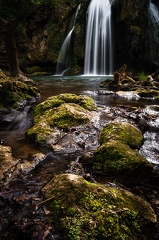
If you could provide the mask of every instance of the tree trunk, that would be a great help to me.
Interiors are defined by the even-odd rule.
[[[8,59],[10,75],[13,77],[15,77],[19,75],[20,73],[19,65],[18,61],[17,52],[15,36],[14,31],[14,23],[13,25],[12,21],[5,21],[5,25],[3,29],[4,39],[4,41],[6,49]]]
[[[21,19],[22,15],[22,0],[19,0],[17,1],[18,11],[14,19],[13,20],[3,19],[4,18],[0,17],[0,23],[2,27],[2,32],[5,46],[8,59],[8,62],[10,74],[13,77],[17,77],[21,73],[20,71],[18,59],[17,55],[17,51],[15,35],[15,30],[18,24]],[[1,0],[0,2],[1,4]]]

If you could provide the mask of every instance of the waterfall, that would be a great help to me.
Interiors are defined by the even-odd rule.
[[[159,23],[159,10],[155,4],[153,4],[150,0],[149,10],[150,8],[150,14],[152,15],[153,19],[156,23]]]
[[[111,15],[111,5],[109,1],[110,0],[92,0],[88,8],[88,13],[86,37],[85,57],[84,68],[84,75],[108,75],[112,74],[113,70],[112,49],[112,38]]]
[[[154,53],[158,59],[158,52],[159,54],[158,50],[159,38],[158,39],[159,33],[159,10],[155,4],[153,4],[150,0],[149,7],[149,11],[151,23],[151,27],[150,31],[151,35],[151,44],[153,44],[153,48],[150,49],[153,49],[155,45],[157,47],[154,49],[155,53]],[[152,50],[151,51],[152,53]]]
[[[73,16],[72,17],[70,24],[69,31],[62,45],[58,58],[56,68],[56,75],[60,75],[62,76],[66,71],[70,69],[70,47],[72,34],[74,29],[77,16],[80,9],[81,4],[80,3],[76,10]]]

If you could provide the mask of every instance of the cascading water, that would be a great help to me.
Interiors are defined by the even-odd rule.
[[[150,29],[149,33],[150,31],[150,46],[153,45],[150,49],[150,54],[152,54],[153,53],[156,57],[158,59],[159,50],[158,52],[159,39],[159,10],[156,5],[151,2],[153,1],[150,1],[149,6],[149,13],[151,25]]]
[[[85,56],[84,71],[84,75],[108,75],[112,74],[113,70],[112,49],[112,38],[111,15],[111,5],[109,1],[110,0],[92,0],[89,6],[88,11],[88,19],[87,26],[86,39]]]
[[[69,68],[70,70],[70,46],[72,34],[74,29],[77,16],[80,9],[81,4],[80,3],[75,12],[75,13],[72,18],[70,23],[69,32],[65,39],[63,43],[59,54],[56,68],[56,72],[55,75],[60,75],[62,76]]]
[[[144,134],[144,142],[141,148],[140,149],[140,153],[149,161],[159,166],[159,134],[158,136],[159,128],[159,106],[157,105],[146,106],[145,113],[146,113],[151,116],[153,116],[152,120],[148,122],[149,129]]]
[[[149,7],[150,11],[150,15],[151,14],[154,21],[159,24],[159,10],[155,4],[154,4],[150,1]]]

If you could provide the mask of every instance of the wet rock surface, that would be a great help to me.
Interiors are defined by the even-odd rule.
[[[47,100],[37,106],[34,111],[34,126],[28,130],[28,137],[33,139],[37,143],[45,145],[55,151],[69,153],[77,152],[77,151],[94,148],[98,145],[98,140],[97,138],[100,114],[95,105],[90,97],[86,96],[78,96],[74,94],[60,94],[60,95],[48,98]]]

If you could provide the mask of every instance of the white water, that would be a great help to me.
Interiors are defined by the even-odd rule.
[[[153,19],[156,23],[159,23],[159,10],[155,4],[153,4],[150,0],[149,10],[150,8],[150,14],[152,15]]]
[[[56,71],[55,75],[62,76],[66,71],[70,69],[70,47],[72,34],[74,29],[77,16],[80,9],[80,8],[81,3],[77,8],[76,11],[71,20],[69,31],[69,32],[66,37],[62,45],[58,58],[57,62]]]
[[[88,11],[87,27],[86,38],[85,56],[84,71],[84,75],[111,75],[113,71],[113,67],[112,52],[112,38],[111,15],[111,5],[109,1],[110,0],[92,0],[89,6]]]
[[[148,124],[150,128],[144,135],[144,143],[141,148],[140,151],[141,154],[150,162],[155,164],[159,164],[159,134],[158,136],[159,128],[159,106],[157,105],[153,105],[155,106],[148,106],[145,108],[145,112],[151,116],[153,116],[151,121],[148,122]]]

